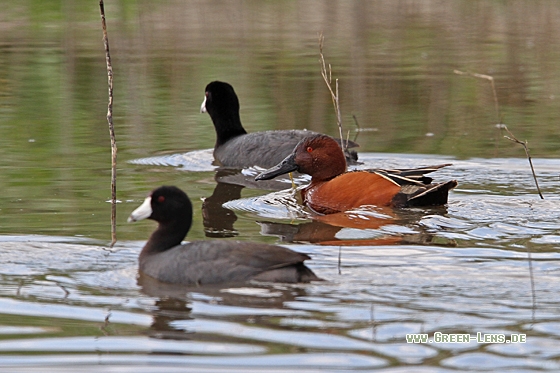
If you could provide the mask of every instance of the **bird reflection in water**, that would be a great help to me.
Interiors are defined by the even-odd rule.
[[[139,272],[138,283],[142,292],[148,296],[155,298],[154,308],[152,312],[153,321],[147,333],[154,338],[180,340],[201,340],[210,341],[214,339],[223,343],[223,336],[208,334],[200,336],[190,331],[174,327],[173,322],[181,320],[193,320],[199,317],[204,318],[208,316],[199,310],[195,316],[192,310],[205,306],[209,307],[206,312],[212,313],[212,306],[220,314],[219,318],[223,318],[231,321],[234,314],[238,321],[249,320],[261,316],[284,312],[286,303],[308,296],[305,284],[273,284],[252,282],[240,284],[231,284],[192,286],[164,283]]]

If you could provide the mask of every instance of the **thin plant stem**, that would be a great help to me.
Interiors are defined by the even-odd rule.
[[[532,298],[532,313],[533,325],[535,321],[536,303],[536,299],[535,284],[533,271],[532,260],[531,252],[530,247],[531,246],[527,245],[528,265],[529,268],[530,282]]]
[[[500,112],[498,100],[497,93],[495,86],[494,78],[492,76],[483,74],[476,73],[464,72],[458,70],[454,70],[454,73],[460,75],[465,75],[481,79],[484,79],[489,81],[492,89],[494,101],[495,109],[497,117],[498,122],[501,122],[501,114]]]
[[[497,93],[493,77],[488,75],[475,73],[465,72],[457,70],[454,70],[454,73],[459,75],[475,77],[476,78],[488,80],[490,82],[493,94],[495,107],[498,123],[498,127],[501,129],[505,129],[510,136],[503,136],[506,138],[523,146],[529,163],[536,186],[539,195],[541,199],[544,199],[540,189],[534,168],[527,144],[527,141],[521,141],[517,139],[502,121],[498,100]]]
[[[321,74],[327,86],[330,93],[334,108],[337,120],[337,126],[338,126],[341,143],[343,142],[342,123],[340,107],[339,102],[339,90],[338,79],[335,80],[335,90],[333,90],[332,85],[332,69],[330,64],[328,65],[328,69],[324,58],[323,51],[323,47],[324,37],[322,33],[320,33],[319,38],[320,63],[321,67]],[[343,144],[343,148],[346,152],[348,145],[348,143]]]
[[[113,247],[117,240],[116,235],[116,207],[117,203],[116,196],[116,176],[117,154],[117,148],[112,114],[113,100],[113,72],[110,54],[105,15],[103,0],[100,0],[99,4],[100,8],[103,33],[103,41],[105,49],[108,80],[108,102],[107,119],[109,127],[109,131],[111,144],[111,242],[110,247]]]
[[[534,168],[527,144],[527,141],[521,141],[517,139],[507,127],[506,125],[503,125],[503,128],[508,132],[509,136],[503,136],[506,138],[523,146],[524,149],[531,168],[533,177],[537,188],[538,193],[541,199],[544,199],[540,189]]]

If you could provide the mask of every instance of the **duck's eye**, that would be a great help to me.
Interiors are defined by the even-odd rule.
[[[306,151],[307,149],[307,152],[311,153],[313,150],[313,148],[309,146],[310,147],[307,147]]]
[[[159,203],[163,203],[165,201],[165,197],[163,196],[159,196],[157,199],[157,200]]]

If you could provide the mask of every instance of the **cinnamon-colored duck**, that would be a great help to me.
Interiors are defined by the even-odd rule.
[[[326,214],[349,210],[360,206],[367,205],[398,207],[443,205],[447,203],[449,190],[457,186],[457,182],[453,180],[441,183],[432,183],[432,179],[423,175],[449,165],[445,164],[417,169],[391,170],[374,169],[370,170],[347,171],[347,167],[344,155],[338,143],[331,137],[324,135],[315,135],[303,139],[295,148],[293,152],[280,163],[257,176],[255,180],[267,180],[296,170],[311,176],[311,184],[301,191],[304,204],[316,212]]]

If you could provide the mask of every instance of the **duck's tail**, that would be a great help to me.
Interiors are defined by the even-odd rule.
[[[458,184],[456,180],[452,180],[447,182],[421,186],[417,185],[411,185],[403,186],[400,192],[393,200],[393,205],[401,207],[424,206],[430,206],[443,205],[447,203],[449,190],[455,188]]]

